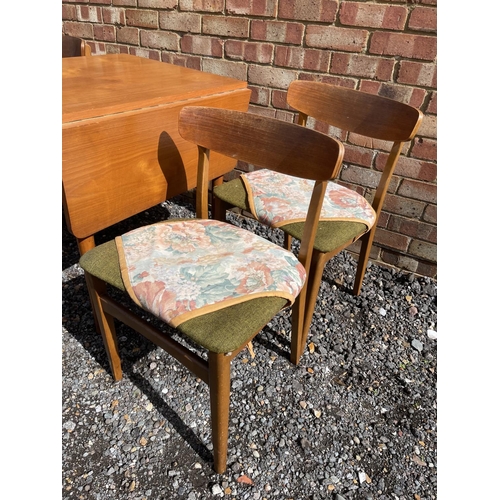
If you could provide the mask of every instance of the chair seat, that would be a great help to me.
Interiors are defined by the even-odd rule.
[[[218,353],[227,353],[235,350],[250,339],[280,311],[287,306],[288,301],[281,297],[259,297],[193,318],[179,325],[177,329],[197,344],[210,351]],[[114,240],[100,245],[83,254],[80,259],[80,265],[85,271],[127,294],[121,273],[118,250]]]
[[[328,253],[355,241],[369,229],[367,224],[356,221],[347,221],[343,220],[325,221],[320,220],[318,224],[318,229],[314,244],[314,248],[323,253]],[[250,213],[252,212],[246,188],[242,179],[239,177],[230,181],[214,187],[214,193],[217,198],[233,206],[237,207]],[[295,222],[279,226],[284,232],[297,239],[301,240],[305,224],[304,222]]]

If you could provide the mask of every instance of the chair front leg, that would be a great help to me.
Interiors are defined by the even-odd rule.
[[[363,281],[367,266],[370,255],[375,233],[375,226],[360,238],[361,242],[361,246],[360,253],[358,259],[357,269],[353,289],[353,295],[359,295],[361,290]]]
[[[120,356],[119,356],[117,340],[113,317],[105,312],[101,300],[101,295],[106,295],[106,284],[101,280],[85,272],[85,277],[90,298],[95,316],[97,320],[107,354],[114,380],[117,381],[122,379],[122,372]]]
[[[231,357],[224,354],[208,352],[210,401],[211,413],[212,438],[214,462],[214,469],[217,473],[221,474],[225,472],[227,465],[228,433],[229,419],[230,393],[230,365]]]
[[[297,366],[304,349],[307,336],[307,332],[304,332],[305,307],[307,298],[307,290],[308,284],[306,283],[296,299],[292,307],[292,326],[290,352],[291,350],[290,361]]]

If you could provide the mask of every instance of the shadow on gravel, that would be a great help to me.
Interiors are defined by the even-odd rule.
[[[207,463],[213,462],[212,454],[193,431],[185,423],[179,416],[162,398],[146,379],[141,375],[130,369],[126,373],[131,382],[145,394],[158,412],[161,413],[187,444],[198,454],[201,459]]]

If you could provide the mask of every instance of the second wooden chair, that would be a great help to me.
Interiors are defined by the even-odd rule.
[[[355,90],[323,83],[306,81],[293,81],[290,86],[287,95],[288,104],[299,112],[298,124],[305,126],[309,117],[337,128],[341,132],[364,137],[365,146],[389,151],[377,184],[375,194],[371,203],[355,191],[334,183],[330,184],[315,240],[307,292],[305,317],[300,342],[292,341],[291,350],[292,363],[298,364],[306,343],[324,268],[328,260],[359,239],[362,241],[353,292],[359,294],[369,258],[377,224],[392,175],[404,144],[413,139],[422,121],[422,113],[417,109],[401,102]],[[299,202],[306,203],[310,197],[311,187],[310,183],[288,178],[278,173],[256,170],[214,187],[214,214],[217,219],[225,220],[227,209],[237,207],[250,213],[263,224],[282,229],[285,234],[285,246],[290,249],[292,237],[304,243],[308,237],[304,229],[304,216],[298,213]],[[309,166],[305,162],[296,175],[306,177]]]

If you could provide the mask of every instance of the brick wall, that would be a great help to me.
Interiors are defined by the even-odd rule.
[[[286,104],[286,90],[291,81],[298,79],[324,81],[396,99],[420,108],[425,116],[416,139],[404,149],[396,169],[378,226],[372,256],[375,261],[420,274],[435,277],[437,270],[437,185],[437,155],[436,10],[437,0],[397,0],[373,1],[310,0],[62,0],[62,32],[89,40],[93,54],[127,53],[245,80],[252,90],[250,112],[292,121],[297,117]],[[346,140],[345,164],[340,179],[343,184],[353,187],[370,199],[373,194],[373,186],[388,151],[366,149],[360,139],[352,134]],[[332,135],[336,132],[320,123],[312,123],[315,128]]]

